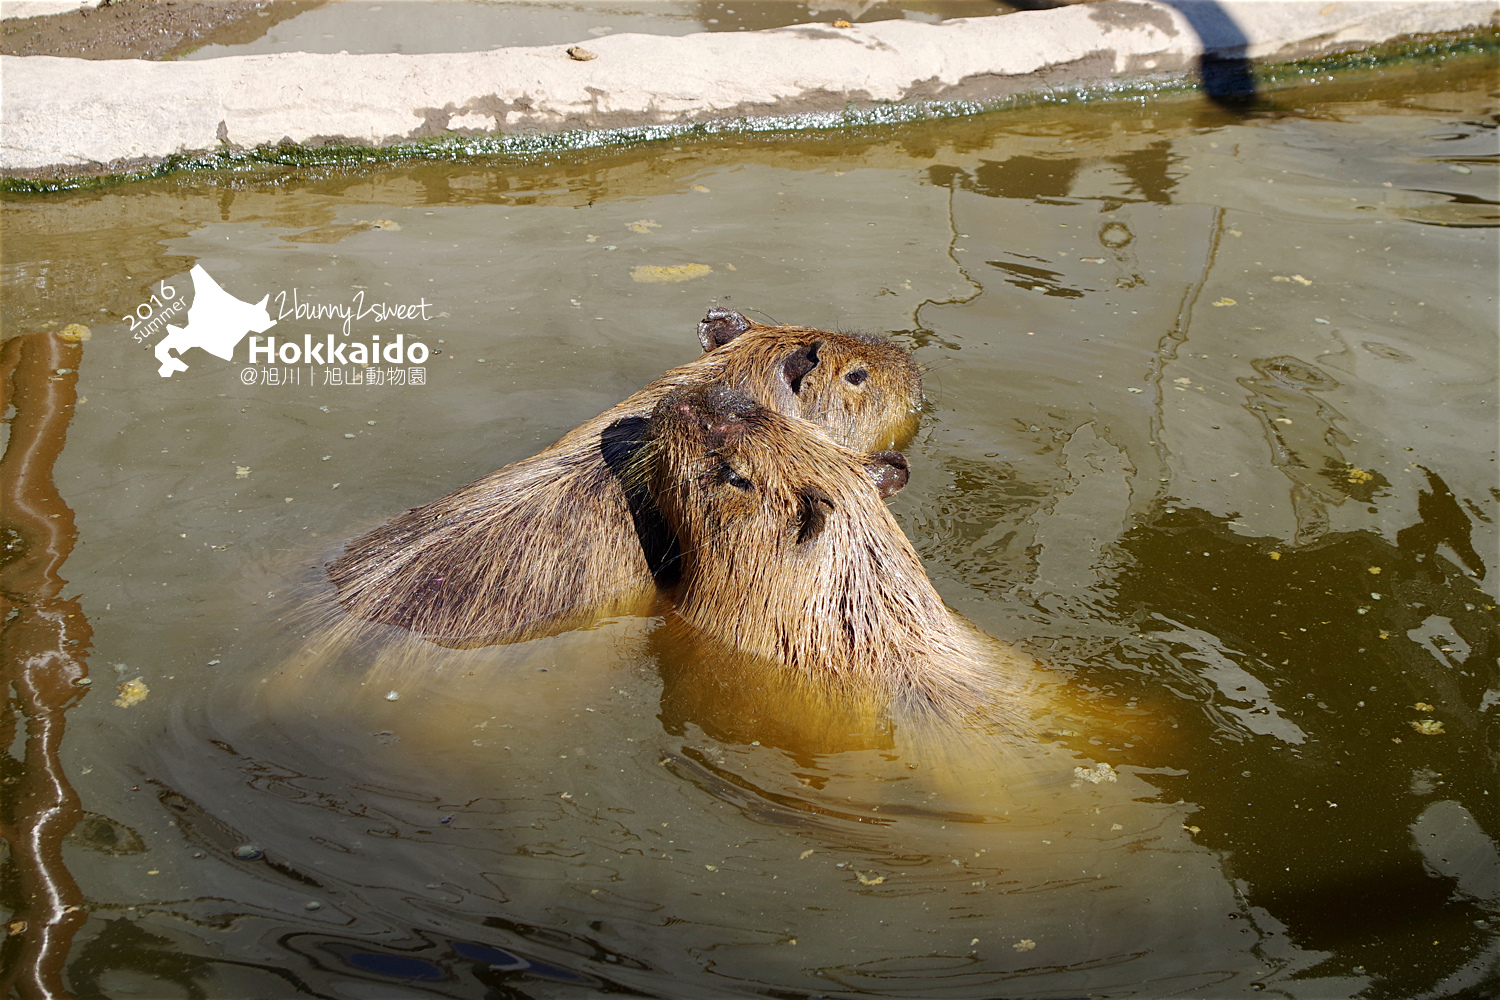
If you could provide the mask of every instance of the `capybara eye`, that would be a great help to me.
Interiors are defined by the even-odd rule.
[[[848,373],[844,376],[845,380],[850,384],[854,386],[859,386],[869,378],[869,374],[867,370],[863,369],[857,369]]]
[[[726,464],[721,466],[719,472],[719,480],[739,489],[747,491],[753,489],[753,483],[748,479],[738,474]]]

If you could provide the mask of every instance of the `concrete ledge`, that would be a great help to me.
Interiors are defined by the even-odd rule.
[[[6,20],[50,15],[97,7],[101,0],[0,0],[0,19]]]
[[[586,41],[594,58],[578,62],[561,46],[425,55],[277,54],[190,62],[98,61],[44,57],[0,57],[0,169],[7,173],[115,171],[149,165],[171,155],[285,142],[393,144],[454,132],[465,135],[621,128],[924,101],[981,100],[1035,91],[1192,72],[1204,57],[1285,61],[1367,46],[1408,34],[1447,32],[1493,24],[1498,12],[1494,0],[1442,2],[1264,2],[1260,0],[1114,0],[1099,3],[934,24],[891,20],[846,27],[802,25],[750,33],[705,33],[676,37],[624,34]]]

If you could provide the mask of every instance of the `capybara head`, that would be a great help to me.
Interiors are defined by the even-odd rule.
[[[681,543],[681,573],[674,596],[681,621],[731,648],[773,662],[846,693],[881,691],[933,705],[953,706],[972,698],[974,690],[961,665],[969,661],[953,619],[929,582],[917,556],[882,500],[906,483],[906,461],[893,451],[862,455],[840,445],[809,423],[762,406],[730,385],[719,383],[675,390],[658,403],[641,456],[641,473],[664,519]],[[934,655],[954,666],[933,669]]]
[[[878,512],[881,525],[891,520],[881,501],[906,485],[909,465],[899,452],[884,450],[863,456],[836,443],[815,426],[764,407],[736,387],[722,382],[674,390],[656,406],[649,433],[649,489],[686,550],[728,552],[752,544],[765,561],[795,556],[799,548],[819,540],[836,510],[843,521]]]
[[[699,338],[707,352],[724,351],[725,368],[720,380],[740,390],[759,404],[818,424],[838,443],[859,452],[903,446],[915,428],[922,403],[920,370],[906,349],[882,337],[861,333],[833,333],[805,327],[758,325],[733,310],[713,308],[699,325]]]

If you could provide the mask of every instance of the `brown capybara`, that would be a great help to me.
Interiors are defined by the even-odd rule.
[[[1032,661],[987,637],[945,607],[910,544],[882,500],[905,482],[906,462],[896,453],[861,455],[837,443],[811,423],[774,411],[724,383],[675,389],[657,405],[635,467],[681,547],[681,572],[674,589],[676,619],[719,645],[784,669],[786,679],[806,681],[831,704],[857,705],[874,701],[919,716],[955,719],[976,711],[997,722],[1015,718],[1023,698],[1008,706],[1006,696],[1031,685]],[[765,670],[744,674],[764,679]]]
[[[643,488],[624,490],[619,475],[641,443],[641,434],[660,398],[677,388],[727,379],[764,407],[811,421],[847,447],[861,451],[890,447],[912,432],[921,403],[920,371],[905,349],[880,337],[755,323],[730,310],[714,308],[698,326],[705,356],[669,371],[615,407],[577,427],[541,453],[512,464],[355,538],[328,568],[343,608],[359,618],[400,626],[436,642],[454,646],[523,639],[582,624],[599,615],[635,606],[675,572],[675,540],[665,531]]]

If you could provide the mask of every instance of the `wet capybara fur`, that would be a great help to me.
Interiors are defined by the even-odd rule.
[[[550,447],[398,517],[352,540],[327,569],[344,610],[361,619],[403,627],[435,642],[457,646],[524,639],[587,623],[598,616],[636,606],[676,573],[676,545],[642,487],[624,489],[620,474],[642,443],[642,434],[658,401],[676,389],[724,380],[766,408],[809,421],[846,447],[860,452],[890,447],[911,433],[921,404],[920,371],[905,349],[878,336],[753,323],[735,311],[715,308],[698,327],[703,357],[671,370],[613,408],[570,431]]]
[[[840,444],[809,423],[766,407],[727,384],[675,389],[658,403],[636,465],[664,519],[680,542],[681,571],[673,592],[677,622],[763,665],[745,676],[765,677],[764,664],[779,665],[788,679],[806,682],[833,704],[877,701],[912,716],[953,720],[977,712],[1004,723],[1026,700],[1006,698],[1032,683],[1033,662],[983,634],[947,609],[882,498],[906,482],[906,463],[897,453],[860,454]]]

